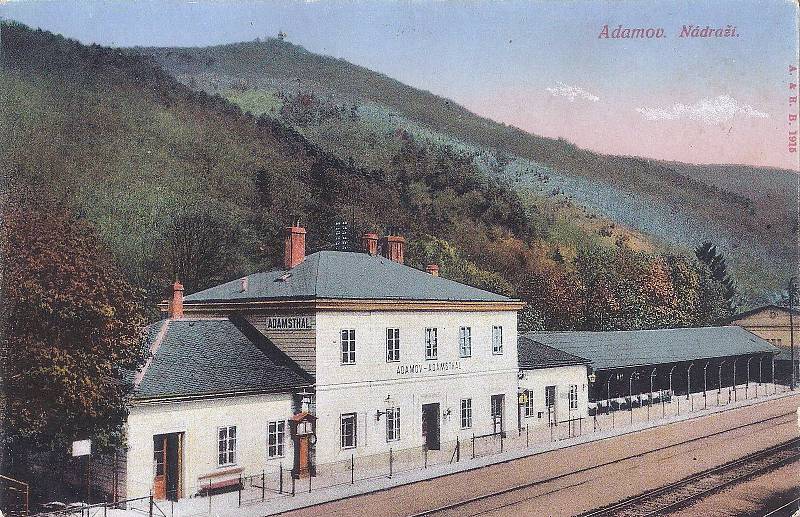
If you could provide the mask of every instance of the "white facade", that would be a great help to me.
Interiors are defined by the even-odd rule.
[[[127,425],[126,499],[148,496],[153,489],[155,472],[154,449],[154,436],[181,434],[181,444],[176,453],[179,457],[176,465],[180,481],[179,496],[186,497],[196,494],[206,485],[234,478],[261,473],[262,469],[276,471],[281,463],[290,469],[293,462],[293,451],[287,421],[292,415],[292,394],[263,394],[176,402],[136,403],[130,409]],[[219,429],[234,427],[236,431],[235,458],[222,466],[219,461]],[[270,457],[268,453],[268,426],[271,421],[284,422],[285,430],[283,456]]]
[[[587,367],[583,365],[546,368],[522,370],[522,377],[519,381],[519,390],[524,393],[527,399],[526,403],[520,406],[522,426],[531,428],[541,426],[547,426],[549,422],[556,423],[567,421],[571,419],[586,418],[588,414],[588,400]],[[551,398],[547,393],[548,389],[555,396]]]
[[[502,397],[503,414],[502,431],[517,430],[517,311],[447,311],[439,310],[397,311],[385,310],[359,312],[325,311],[316,314],[316,406],[317,424],[316,463],[321,464],[348,459],[353,455],[363,456],[423,446],[423,405],[427,405],[429,432],[436,432],[441,443],[499,431],[492,416],[491,396]],[[342,438],[342,416],[355,415],[355,446]],[[387,357],[387,329],[394,329],[393,338],[399,333],[399,358]],[[343,358],[342,331],[347,331],[346,340],[355,335],[355,359]],[[387,408],[399,408],[399,434],[387,429]],[[426,356],[426,329],[436,329],[436,355],[432,358],[429,344]],[[462,426],[462,399],[469,400],[471,421]],[[497,337],[502,331],[502,351],[493,348],[493,331]],[[468,356],[462,348],[468,341],[470,350]]]

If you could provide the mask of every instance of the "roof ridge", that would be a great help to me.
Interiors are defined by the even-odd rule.
[[[158,333],[148,349],[149,355],[141,369],[136,373],[133,384],[134,389],[138,388],[151,364],[154,357],[157,351],[167,334],[171,319],[164,319]]]

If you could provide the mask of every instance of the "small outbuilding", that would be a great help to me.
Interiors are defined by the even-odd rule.
[[[587,417],[588,398],[587,369],[591,361],[584,358],[544,344],[529,337],[519,337],[518,342],[519,379],[520,395],[519,414],[520,428],[524,428],[569,422]]]

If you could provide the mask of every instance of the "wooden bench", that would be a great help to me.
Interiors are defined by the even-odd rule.
[[[243,472],[243,468],[239,467],[235,467],[214,472],[199,476],[200,488],[197,495],[205,495],[235,491],[241,488],[239,475]],[[235,475],[237,477],[228,477]]]

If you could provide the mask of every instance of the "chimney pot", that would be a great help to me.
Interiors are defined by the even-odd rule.
[[[363,251],[367,253],[372,256],[376,256],[378,252],[378,242],[379,238],[377,234],[371,232],[363,233],[361,242]]]
[[[286,228],[285,241],[284,268],[288,270],[293,268],[302,262],[305,257],[305,242],[306,230],[298,225]]]
[[[404,263],[404,254],[405,240],[402,236],[394,235],[389,235],[384,237],[380,241],[381,246],[380,246],[383,256],[395,262],[402,264]]]
[[[172,296],[170,304],[169,316],[173,319],[179,319],[183,318],[183,299],[184,287],[177,279],[172,286]]]
[[[426,267],[426,272],[432,275],[433,276],[438,277],[439,275],[439,266],[436,264],[428,264]]]

